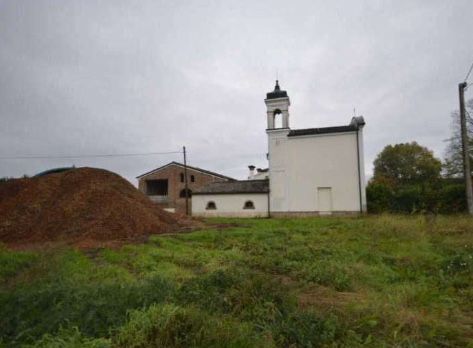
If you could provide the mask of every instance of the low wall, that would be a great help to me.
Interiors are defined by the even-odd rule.
[[[265,193],[248,194],[240,193],[238,194],[196,194],[192,196],[192,216],[209,217],[268,217],[268,195]],[[255,209],[245,209],[245,202],[252,201]],[[213,202],[216,209],[208,209],[208,202]]]
[[[363,214],[358,211],[341,211],[323,212],[313,211],[309,212],[305,211],[300,211],[302,212],[271,212],[269,216],[277,218],[280,217],[301,217],[328,216],[356,216],[361,215]]]

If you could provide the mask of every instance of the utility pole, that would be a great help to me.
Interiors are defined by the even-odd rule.
[[[187,147],[183,146],[184,168],[184,173],[185,191],[185,201],[186,211],[186,215],[189,215],[189,195],[188,184],[187,167],[186,148]]]
[[[469,147],[465,107],[464,100],[464,92],[467,87],[467,82],[463,82],[459,84],[459,94],[460,110],[461,132],[463,163],[467,204],[468,212],[471,215],[473,215],[473,194],[471,174],[470,164]]]

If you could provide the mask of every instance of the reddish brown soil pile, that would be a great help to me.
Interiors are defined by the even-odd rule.
[[[27,179],[16,179],[0,184],[0,241],[12,245],[61,241],[72,242],[77,245],[93,246],[94,241],[100,242],[126,240],[144,240],[149,234],[165,233],[191,228],[195,225],[191,220],[181,215],[170,214],[159,208],[126,180],[114,173],[99,169],[87,168],[79,168],[60,173]]]

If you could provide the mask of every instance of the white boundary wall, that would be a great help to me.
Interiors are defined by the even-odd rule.
[[[192,196],[192,216],[209,217],[268,217],[268,193],[242,193],[240,194],[196,194]],[[244,209],[245,201],[252,201],[254,205],[254,209]],[[216,210],[210,210],[206,209],[207,205],[210,201],[214,202],[216,206]]]

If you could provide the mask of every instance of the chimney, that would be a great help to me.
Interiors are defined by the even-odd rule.
[[[255,168],[257,168],[253,165],[250,165],[248,166],[249,170],[249,174],[248,179],[251,179],[255,174]]]

